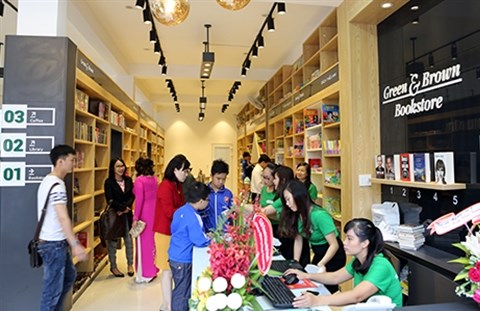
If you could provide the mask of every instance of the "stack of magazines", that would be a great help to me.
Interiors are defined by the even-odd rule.
[[[425,243],[424,230],[424,225],[402,224],[398,226],[397,236],[398,234],[398,242],[401,249],[412,250],[416,250],[420,248]]]

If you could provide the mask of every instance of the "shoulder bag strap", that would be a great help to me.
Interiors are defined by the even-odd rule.
[[[60,184],[57,182],[52,185],[47,195],[44,206],[42,210],[41,218],[37,224],[36,231],[35,230],[34,240],[38,240],[41,229],[42,228],[46,213],[48,203],[50,194],[54,187]]]

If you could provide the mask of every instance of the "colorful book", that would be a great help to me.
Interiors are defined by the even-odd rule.
[[[433,168],[435,172],[435,182],[438,184],[451,184],[455,183],[454,164],[454,152],[434,152],[434,166]]]
[[[413,179],[411,175],[412,175],[412,165],[413,159],[412,154],[406,153],[402,153],[404,154],[400,154],[400,179],[403,181],[412,181]]]
[[[322,106],[322,121],[326,124],[338,122],[340,121],[339,106],[337,105],[329,105],[325,104],[323,105]]]
[[[304,117],[305,123],[304,121],[305,128],[306,128],[318,125],[320,124],[319,113],[317,109],[305,109],[304,112]]]
[[[413,165],[414,181],[421,182],[430,182],[431,180],[430,175],[431,177],[430,168],[430,157],[429,153],[414,153],[413,156]]]
[[[385,179],[385,156],[383,155],[376,155],[375,158],[375,174],[376,178],[383,179]]]
[[[394,180],[396,179],[395,168],[395,159],[394,155],[386,155],[385,158],[385,179],[390,180]]]

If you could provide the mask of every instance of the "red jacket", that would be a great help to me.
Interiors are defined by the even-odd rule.
[[[156,197],[155,216],[153,231],[167,235],[171,235],[171,224],[173,217],[174,212],[179,208],[185,204],[185,200],[181,184],[164,179],[159,185],[157,191]]]

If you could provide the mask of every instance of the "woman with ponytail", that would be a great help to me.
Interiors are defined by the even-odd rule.
[[[344,247],[346,254],[354,257],[346,266],[334,272],[316,273],[306,273],[293,269],[287,270],[285,274],[295,273],[299,279],[303,279],[308,278],[327,285],[339,284],[347,281],[353,279],[354,288],[348,291],[340,292],[334,295],[322,296],[316,296],[307,292],[295,298],[293,306],[297,308],[309,307],[323,305],[331,305],[335,306],[359,303],[365,301],[370,297],[376,295],[385,295],[391,298],[393,303],[400,307],[402,306],[402,293],[399,280],[394,268],[387,258],[383,256],[384,243],[382,235],[380,231],[370,220],[362,218],[351,219],[345,226],[344,229],[345,236]]]

